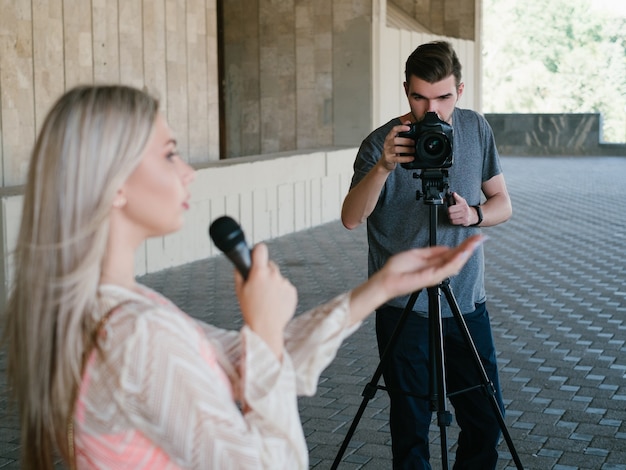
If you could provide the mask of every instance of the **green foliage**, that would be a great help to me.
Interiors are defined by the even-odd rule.
[[[626,142],[626,16],[613,15],[598,8],[592,8],[592,0],[483,0],[483,112],[517,113],[578,113],[597,112],[602,114],[604,141]]]

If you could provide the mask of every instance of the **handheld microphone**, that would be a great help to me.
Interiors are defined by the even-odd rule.
[[[226,216],[221,216],[211,223],[209,230],[209,234],[214,243],[230,260],[236,267],[245,280],[247,279],[251,263],[250,249],[246,243],[244,234],[238,223],[230,217]]]

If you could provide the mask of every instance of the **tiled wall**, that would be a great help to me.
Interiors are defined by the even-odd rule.
[[[278,2],[271,0],[230,0],[224,3],[224,82],[225,156],[231,157],[289,150],[317,148],[324,146],[358,144],[360,137],[371,129],[371,85],[372,9],[377,0],[286,0]]]
[[[408,110],[402,86],[405,59],[420,42],[442,38],[386,26],[386,0],[228,0],[223,4],[240,9],[231,11],[228,44],[243,49],[225,73],[235,86],[232,96],[242,111],[236,124],[241,132],[237,142],[241,152],[255,156],[219,161],[219,131],[216,0],[92,0],[88,2],[80,0],[4,0],[0,12],[0,177],[3,187],[0,192],[0,303],[11,276],[11,253],[18,231],[22,199],[16,186],[24,183],[30,149],[47,110],[62,91],[80,82],[121,82],[146,88],[158,96],[179,143],[179,149],[199,170],[193,190],[193,200],[185,229],[174,235],[147,241],[135,264],[139,275],[215,255],[206,230],[213,218],[226,213],[240,220],[252,243],[337,219],[351,177],[356,145],[375,127]],[[450,38],[459,54],[467,81],[462,106],[477,109],[480,83],[476,76],[479,45],[471,41]]]
[[[601,128],[601,115],[597,113],[582,113],[578,114],[486,114],[485,116],[493,129],[499,152],[504,155],[531,156],[557,155],[576,156],[582,155],[617,156],[626,156],[626,144],[606,143],[602,141]]]
[[[386,0],[229,0],[223,3],[225,113],[219,114],[217,0],[93,0],[89,2],[78,0],[4,0],[0,16],[0,186],[6,188],[24,183],[29,153],[42,120],[55,99],[74,84],[89,82],[120,82],[145,88],[160,97],[166,116],[177,135],[180,151],[191,163],[202,164],[219,159],[219,120],[223,118],[228,156],[252,155],[329,146],[353,146],[380,121],[381,109],[396,114],[397,100],[382,102],[381,93],[401,92],[403,63],[415,44],[438,37],[386,26]],[[473,41],[454,39],[467,75],[480,58]],[[463,6],[471,0],[446,0],[445,10],[464,23],[474,23],[473,13]],[[481,84],[473,78],[466,86],[465,106],[477,108],[473,93]],[[438,9],[428,3],[412,6],[414,11]]]
[[[0,160],[0,179],[2,188],[23,184],[30,151],[39,128],[51,104],[67,89],[79,83],[106,82],[120,82],[146,89],[159,97],[169,121],[176,132],[180,151],[192,163],[218,160],[219,136],[217,77],[217,41],[215,0],[126,0],[122,1],[100,0],[41,0],[34,2],[19,0],[2,1],[0,8]]]
[[[172,235],[148,240],[139,251],[136,260],[136,274],[141,275],[205,258],[219,253],[208,237],[208,228],[212,220],[226,213],[239,221],[250,244],[301,230],[338,219],[342,202],[348,190],[352,174],[352,166],[356,153],[356,148],[340,149],[295,153],[288,153],[220,161],[198,171],[191,189],[192,198],[183,229]],[[0,198],[0,253],[4,262],[0,270],[0,306],[4,301],[13,270],[11,250],[15,245],[21,215],[22,195],[14,194]]]
[[[409,16],[413,18],[426,28],[433,34],[458,38],[468,40],[475,40],[477,19],[475,14],[477,1],[473,0],[388,0],[388,2],[399,8]]]

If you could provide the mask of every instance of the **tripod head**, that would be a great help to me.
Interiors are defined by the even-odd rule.
[[[448,178],[448,170],[444,169],[424,169],[419,173],[413,173],[413,178],[422,180],[422,190],[416,190],[416,200],[419,200],[423,198],[425,204],[432,205],[444,205],[444,196],[449,206],[450,204],[450,198],[452,197],[448,190],[449,189]]]

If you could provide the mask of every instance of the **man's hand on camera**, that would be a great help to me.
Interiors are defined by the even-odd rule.
[[[402,125],[394,126],[386,137],[383,148],[383,152],[381,157],[379,163],[384,169],[390,172],[395,169],[398,163],[407,163],[414,160],[414,156],[412,155],[415,151],[415,142],[410,138],[397,136],[398,132],[406,132],[410,129],[409,125],[411,121],[407,121]]]

